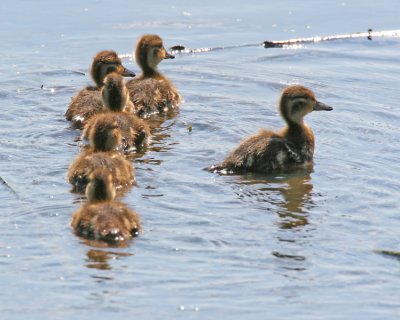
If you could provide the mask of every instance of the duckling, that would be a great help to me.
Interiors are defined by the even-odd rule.
[[[117,72],[123,76],[132,77],[136,76],[133,72],[127,69],[122,65],[121,61],[116,52],[106,50],[98,53],[94,58],[90,71],[91,77],[97,86],[89,86],[79,91],[77,95],[73,97],[69,106],[65,114],[65,116],[68,121],[72,121],[72,126],[76,128],[81,128],[93,114],[103,111],[104,109],[100,94],[100,90],[103,85],[104,78],[111,72]]]
[[[89,202],[74,213],[70,224],[78,235],[91,239],[114,243],[118,243],[129,240],[138,235],[141,230],[141,225],[139,217],[137,213],[130,209],[124,204],[114,200],[116,192],[112,181],[113,179],[109,171],[101,169],[96,169],[90,175],[88,184],[86,188],[86,195]]]
[[[292,85],[283,90],[280,101],[279,107],[281,115],[286,122],[287,126],[279,131],[275,132],[263,129],[256,134],[247,138],[220,164],[209,168],[210,171],[222,173],[234,173],[257,172],[268,173],[276,171],[283,171],[301,165],[306,165],[312,163],[314,151],[314,136],[311,128],[306,125],[303,120],[304,116],[313,111],[322,110],[330,111],[333,108],[316,100],[314,93],[306,87],[298,85]]]
[[[103,127],[107,127],[110,123],[117,123],[118,127],[121,131],[122,139],[117,149],[125,152],[148,146],[151,137],[149,125],[134,114],[129,112],[133,109],[133,105],[129,98],[129,93],[124,83],[122,76],[116,73],[111,73],[104,78],[104,85],[101,90],[101,93],[103,104],[109,112],[102,113],[94,115],[86,124],[82,136],[84,139],[88,139],[92,130],[98,130]]]
[[[158,71],[157,66],[164,59],[173,59],[174,57],[165,50],[162,39],[157,35],[148,34],[141,37],[138,41],[135,50],[135,59],[142,71],[142,75],[127,82],[127,87],[130,93],[130,97],[135,107],[136,113],[142,117],[147,117],[153,114],[161,113],[178,107],[181,102],[181,97],[177,90],[169,80]]]
[[[135,179],[134,174],[134,168],[131,163],[119,152],[114,149],[121,143],[122,138],[119,128],[118,123],[114,122],[91,130],[89,138],[90,147],[77,157],[73,162],[69,168],[67,176],[69,181],[73,186],[74,191],[83,192],[89,180],[89,176],[95,169],[102,168],[108,170],[111,174],[115,187],[120,188],[134,184]]]

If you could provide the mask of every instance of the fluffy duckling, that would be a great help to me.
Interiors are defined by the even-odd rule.
[[[130,161],[124,158],[122,154],[114,149],[121,143],[122,137],[117,123],[115,122],[91,130],[89,138],[90,148],[86,150],[73,161],[68,171],[68,181],[74,186],[74,190],[80,192],[84,191],[89,180],[90,173],[99,168],[102,168],[110,172],[114,186],[120,188],[134,184],[135,179],[134,174],[134,169]]]
[[[94,58],[90,71],[91,77],[97,86],[89,86],[79,91],[77,95],[73,97],[69,106],[65,114],[65,116],[68,121],[72,121],[72,125],[77,128],[81,128],[93,114],[100,112],[104,109],[100,93],[100,89],[102,88],[104,79],[109,73],[116,72],[124,76],[134,77],[135,75],[133,72],[127,69],[122,65],[121,60],[115,51],[100,51]]]
[[[333,108],[316,100],[314,93],[306,87],[298,85],[292,85],[283,90],[279,106],[280,112],[287,125],[286,127],[277,132],[270,131],[263,129],[256,134],[247,138],[220,164],[209,168],[210,171],[216,171],[222,173],[231,173],[260,172],[265,173],[286,170],[301,165],[312,163],[314,150],[314,136],[312,130],[304,122],[302,118],[312,111],[323,110],[329,111]]]
[[[138,41],[135,50],[135,59],[142,71],[142,75],[127,82],[127,87],[130,93],[130,97],[135,107],[135,113],[142,117],[145,117],[170,110],[178,107],[181,102],[181,97],[177,90],[169,80],[158,71],[157,67],[160,62],[165,59],[172,59],[175,57],[168,53],[164,47],[162,39],[157,35],[143,35]]]
[[[71,225],[77,234],[86,238],[114,243],[129,240],[138,235],[141,229],[140,219],[137,213],[127,207],[122,203],[114,201],[116,192],[112,180],[112,176],[109,171],[98,169],[91,173],[89,182],[86,188],[86,195],[89,202],[73,214]]]
[[[120,130],[122,137],[121,141],[117,149],[123,151],[130,151],[133,149],[138,149],[145,147],[149,144],[151,135],[149,125],[137,116],[129,112],[133,110],[133,105],[129,98],[129,93],[124,83],[123,77],[116,73],[110,73],[104,80],[104,85],[101,90],[101,94],[104,105],[109,112],[101,113],[94,116],[86,123],[82,136],[84,139],[88,139],[92,130],[101,130],[102,127],[106,127],[113,123],[117,123],[118,127]]]

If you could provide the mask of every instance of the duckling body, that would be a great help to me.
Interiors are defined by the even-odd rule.
[[[122,112],[107,112],[102,114],[97,115],[87,123],[82,135],[84,139],[88,139],[92,131],[101,130],[110,123],[116,123],[121,132],[122,138],[116,149],[122,152],[129,152],[133,150],[138,150],[149,145],[151,135],[150,130],[148,125],[135,115]]]
[[[135,179],[134,174],[134,169],[130,161],[124,158],[122,154],[114,149],[121,143],[121,135],[117,123],[112,123],[92,131],[89,137],[90,147],[75,159],[69,168],[68,173],[68,179],[76,191],[83,192],[89,180],[90,174],[97,169],[104,169],[110,172],[114,186],[120,188],[134,184]]]
[[[332,110],[332,108],[316,100],[314,93],[310,90],[302,86],[294,85],[286,88],[282,94],[280,104],[280,111],[282,116],[287,123],[286,127],[277,132],[270,131],[262,129],[256,134],[247,138],[220,164],[209,168],[210,171],[216,171],[222,173],[234,173],[257,172],[267,173],[277,171],[284,171],[297,166],[311,164],[313,160],[314,148],[314,136],[312,130],[304,123],[303,118],[305,115],[315,110]]]
[[[74,213],[71,224],[77,234],[90,239],[98,240],[115,243],[131,239],[133,237],[137,236],[141,229],[140,219],[137,213],[130,209],[123,203],[115,201],[115,190],[112,180],[112,175],[107,171],[100,169],[96,169],[90,176],[90,181],[86,189],[86,195],[88,199],[88,203]]]
[[[134,105],[135,109],[135,113],[142,117],[147,117],[153,114],[162,113],[169,110],[177,108],[181,102],[181,97],[177,90],[168,78],[162,75],[157,68],[158,64],[164,59],[171,59],[175,57],[168,53],[165,49],[161,38],[156,35],[143,35],[138,41],[135,50],[135,59],[142,71],[142,75],[127,82],[127,87],[130,93],[130,98]]]
[[[72,126],[76,128],[80,128],[96,113],[104,111],[104,108],[100,94],[100,91],[103,85],[103,81],[107,74],[114,72],[118,73],[124,76],[128,76],[132,77],[136,75],[133,72],[128,70],[122,65],[121,61],[116,52],[112,51],[100,51],[95,57],[91,66],[91,76],[96,85],[97,86],[89,86],[79,91],[77,95],[73,97],[69,106],[65,114],[66,119],[72,122]]]
[[[129,93],[125,85],[121,76],[115,73],[111,73],[105,78],[103,88],[101,89],[101,93],[103,104],[106,108],[107,112],[98,114],[92,117],[85,126],[82,136],[84,139],[88,139],[92,131],[101,130],[113,123],[116,123],[121,132],[122,138],[120,143],[117,147],[118,150],[125,151],[131,151],[133,148],[138,149],[145,147],[149,144],[151,137],[150,129],[147,123],[132,113],[133,105],[129,98]]]

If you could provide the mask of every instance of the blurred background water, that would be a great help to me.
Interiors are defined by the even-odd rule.
[[[147,153],[135,159],[138,185],[121,199],[140,213],[145,232],[126,248],[100,248],[75,236],[69,228],[70,215],[84,202],[84,197],[71,193],[65,178],[68,166],[79,152],[78,131],[70,129],[63,116],[72,95],[90,82],[88,68],[96,51],[112,48],[121,54],[131,54],[137,37],[145,33],[157,33],[163,37],[166,47],[179,44],[192,48],[236,45],[293,38],[399,28],[400,3],[394,0],[372,1],[208,1],[105,1],[99,0],[0,2],[0,38],[1,42],[0,93],[2,112],[0,118],[0,176],[9,183],[0,185],[0,313],[2,319],[86,319],[125,316],[146,319],[323,319],[396,319],[400,318],[399,287],[400,260],[394,256],[381,254],[379,250],[399,251],[400,195],[399,151],[400,146],[399,111],[400,40],[393,38],[342,40],[286,49],[241,48],[189,55],[178,55],[176,59],[162,62],[160,68],[178,87],[185,100],[180,112],[154,128],[154,144]],[[276,109],[281,89],[291,83],[299,83],[311,88],[320,100],[334,107],[331,113],[314,113],[305,118],[316,134],[315,164],[312,172],[274,175],[218,176],[201,169],[221,160],[242,139],[263,127],[276,129],[284,125]],[[125,58],[124,63],[130,70],[140,71],[131,59]]]

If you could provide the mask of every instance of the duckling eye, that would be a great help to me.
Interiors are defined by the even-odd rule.
[[[160,52],[160,48],[156,47],[153,52],[154,55],[157,56],[158,56]]]
[[[294,112],[296,112],[302,109],[306,104],[306,102],[304,101],[298,101],[293,105],[292,110]]]

